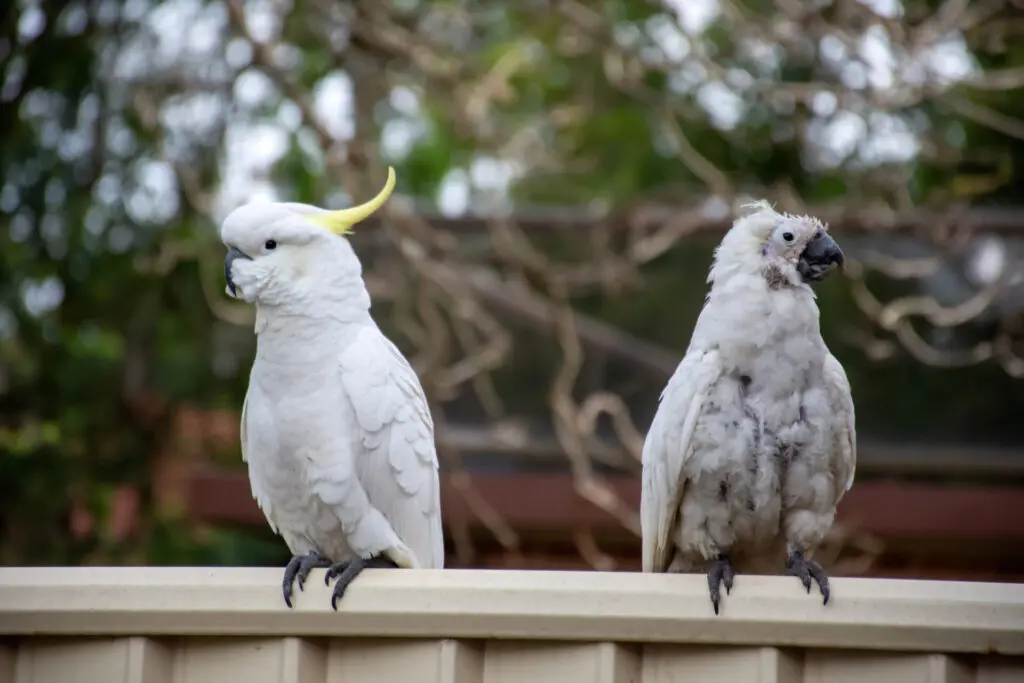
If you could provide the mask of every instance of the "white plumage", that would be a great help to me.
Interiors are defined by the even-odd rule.
[[[432,420],[426,398],[413,368],[373,321],[358,259],[344,237],[352,215],[295,204],[251,204],[235,210],[223,221],[222,240],[231,248],[225,267],[229,292],[257,305],[257,351],[242,412],[241,448],[248,467],[253,494],[273,530],[282,536],[295,556],[286,571],[283,591],[289,605],[293,578],[302,585],[311,568],[329,566],[328,579],[338,576],[332,603],[341,596],[348,584],[364,567],[441,568],[444,563],[438,468]]]
[[[432,420],[416,375],[400,353],[374,325],[363,325],[347,333],[344,349],[323,348],[323,355],[303,367],[275,356],[274,352],[258,353],[242,415],[242,454],[248,464],[253,494],[271,525],[296,555],[315,550],[338,562],[356,555],[365,559],[383,553],[401,567],[443,567],[443,552],[438,485],[438,463],[434,445]]]
[[[812,218],[778,214],[763,202],[735,223],[718,249],[708,280],[712,285],[685,356],[665,388],[644,445],[641,513],[644,572],[707,570],[712,601],[718,612],[719,581],[730,590],[734,571],[769,572],[785,568],[808,586],[814,578],[828,601],[829,589],[825,574],[809,557],[832,525],[837,503],[853,483],[856,453],[854,407],[846,374],[820,336],[818,307],[809,283],[824,278],[832,262],[842,263],[842,254],[821,223]]]

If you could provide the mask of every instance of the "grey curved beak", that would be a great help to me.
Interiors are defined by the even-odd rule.
[[[822,280],[829,274],[831,265],[836,263],[841,270],[845,264],[845,256],[835,241],[828,233],[822,232],[809,242],[800,256],[797,266],[798,271],[805,281],[816,282]]]
[[[252,259],[235,247],[230,247],[225,257],[224,268],[225,278],[229,292],[232,296],[236,296],[236,288],[232,278],[231,272],[232,264],[239,258],[247,260]]]

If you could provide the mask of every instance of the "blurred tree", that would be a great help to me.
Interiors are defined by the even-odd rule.
[[[252,350],[251,312],[223,299],[216,223],[237,202],[269,196],[338,207],[375,189],[385,162],[398,167],[399,189],[422,215],[515,211],[531,220],[489,221],[479,232],[452,234],[441,220],[419,220],[389,202],[378,240],[368,227],[358,235],[379,321],[412,355],[447,422],[503,419],[553,427],[579,469],[587,451],[591,418],[602,406],[644,429],[664,379],[653,356],[681,354],[701,305],[714,235],[691,235],[748,196],[769,196],[784,208],[876,208],[881,218],[908,215],[922,207],[950,214],[970,205],[1018,208],[1024,154],[1022,25],[1011,2],[962,3],[838,0],[813,3],[611,0],[596,4],[573,0],[402,2],[133,0],[21,1],[0,9],[0,161],[0,562],[260,563],[281,561],[284,545],[262,536],[200,529],[186,521],[181,469],[209,459],[238,464],[236,426]],[[849,370],[864,434],[914,441],[1022,441],[1015,417],[1024,409],[1020,347],[1024,289],[1001,279],[1019,257],[1019,239],[966,240],[926,225],[899,237],[872,231],[838,235],[860,266],[848,282],[835,278],[820,289],[824,333]],[[936,324],[953,314],[891,316],[884,303],[911,294],[948,307],[981,296],[998,280],[994,293],[955,326]],[[565,213],[594,226],[588,233],[541,225],[574,225]],[[938,265],[925,277],[892,277],[921,269],[929,259]],[[613,435],[612,421],[597,419],[600,434]],[[661,347],[638,352],[640,338]]]
[[[119,3],[91,2],[5,3],[0,41],[3,78],[0,111],[3,229],[0,233],[0,478],[0,558],[5,562],[143,562],[155,557],[186,560],[188,544],[174,534],[174,520],[181,514],[157,515],[154,504],[154,463],[171,439],[177,407],[190,400],[205,406],[231,402],[245,384],[232,368],[215,376],[217,322],[201,291],[197,261],[163,259],[167,267],[141,268],[146,259],[160,261],[173,239],[209,248],[206,224],[181,197],[172,169],[159,159],[160,135],[146,129],[132,105],[131,85],[113,77],[127,37],[138,32],[142,15]],[[203,170],[210,182],[217,177],[212,155]]]

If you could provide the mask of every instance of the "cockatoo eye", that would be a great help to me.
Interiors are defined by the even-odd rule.
[[[274,250],[277,246],[277,242],[273,239],[265,241],[264,248],[268,251]]]
[[[794,239],[794,236],[792,232],[787,231],[782,234],[782,236],[783,240],[788,243],[792,243]]]

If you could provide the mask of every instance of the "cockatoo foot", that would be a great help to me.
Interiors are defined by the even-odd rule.
[[[830,597],[830,589],[828,577],[820,565],[814,561],[805,559],[802,551],[792,551],[788,556],[786,564],[787,573],[795,576],[800,579],[808,593],[810,593],[812,577],[818,585],[823,598],[823,604],[827,604]]]
[[[325,585],[329,585],[330,580],[337,577],[337,581],[333,590],[331,600],[332,609],[337,609],[336,602],[342,598],[349,585],[364,568],[397,568],[396,564],[384,556],[377,556],[366,559],[357,557],[353,559],[331,565],[326,572]]]
[[[322,568],[331,566],[331,560],[316,551],[311,551],[304,555],[295,555],[289,562],[285,569],[282,585],[284,600],[288,607],[292,607],[293,582],[297,582],[300,591],[304,590],[304,582],[313,568]]]
[[[720,591],[720,585],[724,585],[728,595],[731,591],[735,575],[735,571],[728,556],[726,555],[720,555],[717,559],[710,564],[707,574],[711,601],[716,615],[719,615]]]

